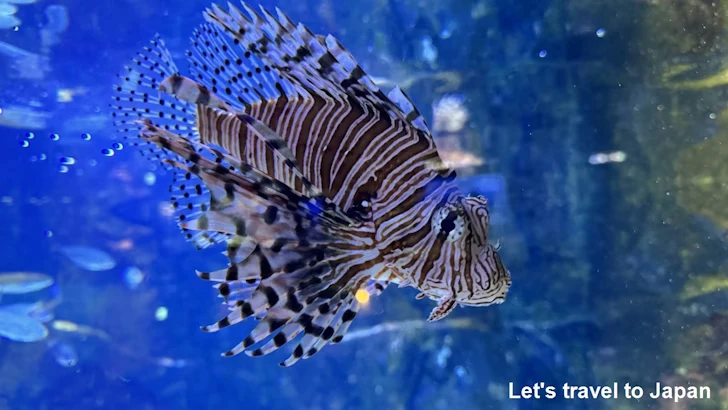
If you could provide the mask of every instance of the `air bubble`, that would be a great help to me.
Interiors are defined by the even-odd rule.
[[[86,133],[85,133],[81,135],[81,137],[84,141],[88,141],[92,138],[90,134]]]
[[[61,164],[66,165],[72,165],[76,163],[75,159],[72,157],[61,157],[60,160]]]
[[[45,230],[43,233],[46,238],[51,238],[53,236],[53,232],[50,230]]]
[[[161,306],[156,309],[155,313],[155,317],[157,321],[163,321],[167,319],[168,317],[168,310],[165,306]]]
[[[47,159],[47,155],[43,153],[42,152],[39,156],[39,160],[43,161]]]
[[[101,152],[104,156],[106,156],[110,157],[114,155],[114,150],[110,149],[102,149]]]
[[[148,172],[144,174],[144,181],[146,185],[151,186],[155,184],[156,180],[156,178],[155,174],[151,172]]]
[[[112,145],[112,148],[115,150],[122,150],[123,148],[123,144],[117,142]]]
[[[606,30],[602,28],[600,28],[596,30],[596,36],[600,38],[603,38],[605,36],[606,32]]]
[[[30,145],[29,141],[25,140],[24,140],[20,142],[21,147],[26,148],[30,146]]]
[[[60,135],[56,133],[50,135],[50,139],[53,141],[58,141],[60,139]]]
[[[538,55],[541,58],[543,58],[547,56],[548,52],[545,50],[541,50]]]
[[[25,134],[25,138],[29,140],[30,140],[34,138],[35,138],[35,137],[34,133],[30,132],[28,132]]]
[[[59,168],[59,172],[62,173],[67,173],[69,171],[69,167],[65,165],[61,165]]]

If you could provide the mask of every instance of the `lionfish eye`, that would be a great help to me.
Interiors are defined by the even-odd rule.
[[[465,222],[464,215],[461,209],[447,207],[437,211],[432,220],[432,227],[442,239],[452,242],[461,238],[465,231]]]

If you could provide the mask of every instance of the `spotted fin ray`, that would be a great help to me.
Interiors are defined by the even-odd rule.
[[[285,367],[293,365],[301,359],[307,359],[318,352],[329,343],[339,343],[343,338],[361,306],[355,296],[355,292],[349,292],[334,304],[330,303],[319,305],[313,314],[304,312],[298,322],[282,325],[281,321],[267,321],[258,325],[245,340],[224,355],[234,355],[244,351],[250,356],[261,356],[271,353],[303,333],[302,337],[290,356],[280,365]],[[365,284],[359,287],[372,296],[377,296],[383,292],[389,282],[384,281],[370,280]],[[271,336],[274,336],[265,343],[254,349],[245,350]]]
[[[114,123],[118,135],[127,140],[128,144],[138,147],[140,152],[146,157],[158,164],[169,156],[156,146],[138,138],[141,128],[138,120],[147,117],[154,117],[157,126],[167,129],[192,140],[200,139],[195,130],[195,105],[163,95],[158,90],[159,86],[168,78],[177,74],[178,70],[162,40],[157,35],[132,61],[118,77],[119,82],[114,87],[111,106]]]
[[[143,48],[119,76],[119,83],[114,86],[113,101],[110,105],[117,134],[126,140],[129,145],[138,147],[143,156],[173,173],[173,181],[169,189],[175,216],[180,219],[197,217],[208,200],[209,193],[204,185],[190,181],[191,175],[168,165],[164,160],[172,158],[169,153],[148,141],[138,138],[144,127],[140,121],[146,118],[154,118],[156,126],[184,137],[192,141],[199,141],[199,135],[196,130],[195,107],[193,103],[160,92],[171,79],[179,76],[177,67],[159,35],[150,41],[149,46]],[[211,231],[191,233],[182,227],[184,235],[200,249],[230,239],[229,235]]]

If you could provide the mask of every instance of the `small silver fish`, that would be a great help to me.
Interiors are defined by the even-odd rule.
[[[0,295],[5,294],[22,294],[29,293],[41,290],[51,286],[54,282],[53,278],[45,274],[33,272],[8,272],[4,273],[0,273]]]
[[[95,248],[84,246],[64,246],[60,248],[61,253],[64,255],[79,267],[89,271],[104,271],[112,269],[116,266],[116,261],[106,252]]]
[[[0,3],[0,16],[9,16],[14,15],[17,11],[17,7],[11,4],[5,3]]]
[[[12,15],[2,14],[4,15],[0,15],[0,29],[9,29],[20,25],[22,23],[21,22],[16,16]]]
[[[51,311],[52,307],[46,306],[46,303],[42,302],[38,302],[34,303],[20,303],[0,306],[0,311],[8,312],[8,313],[27,316],[35,320],[45,323],[50,322],[54,317]]]
[[[9,312],[0,310],[0,336],[13,341],[24,342],[36,342],[45,339],[48,335],[48,330],[41,322],[26,315]]]

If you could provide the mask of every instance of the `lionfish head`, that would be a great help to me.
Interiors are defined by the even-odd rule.
[[[459,305],[474,306],[484,306],[501,303],[505,300],[506,295],[511,284],[510,272],[505,268],[498,253],[499,245],[488,244],[487,240],[489,221],[489,213],[487,207],[487,200],[481,196],[458,197],[435,213],[433,220],[433,227],[451,248],[452,254],[457,260],[455,266],[459,271],[460,279],[453,290],[456,301]]]

